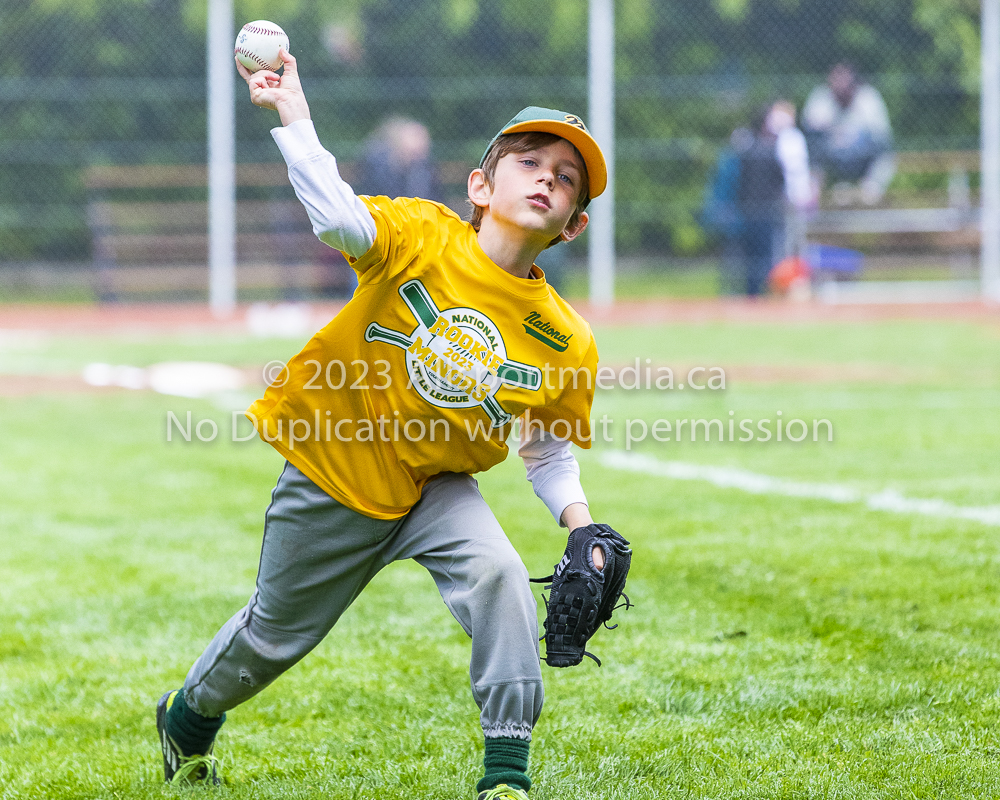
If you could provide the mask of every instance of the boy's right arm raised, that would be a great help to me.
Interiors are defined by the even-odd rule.
[[[282,75],[266,70],[251,73],[237,61],[237,69],[248,85],[252,102],[261,107],[278,111],[283,127],[273,129],[272,134],[288,166],[290,180],[312,223],[314,232],[322,241],[354,258],[359,258],[371,248],[376,236],[376,224],[368,208],[340,176],[335,159],[320,143],[310,118],[309,108],[299,80],[296,59],[282,48],[281,53],[284,64]]]

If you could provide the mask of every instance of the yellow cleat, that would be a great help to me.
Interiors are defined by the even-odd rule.
[[[527,793],[523,790],[512,787],[505,784],[500,784],[494,788],[480,793],[476,800],[529,800]]]

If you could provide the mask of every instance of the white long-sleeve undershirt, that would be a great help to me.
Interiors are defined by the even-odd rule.
[[[311,120],[301,120],[284,127],[275,128],[271,132],[288,167],[289,178],[297,196],[305,208],[316,236],[326,244],[354,258],[362,257],[374,244],[377,228],[370,210],[340,175],[335,158],[321,145]],[[523,460],[534,491],[561,525],[562,512],[573,503],[588,503],[580,482],[580,467],[570,449],[570,442],[548,435],[533,425],[524,427],[518,453]]]
[[[339,174],[335,157],[321,145],[311,119],[297,121],[285,127],[274,128],[271,132],[288,166],[289,177],[297,196],[307,211],[315,234],[324,243],[354,258],[361,258],[371,247],[376,237],[376,224],[368,208]]]
[[[559,525],[563,524],[561,517],[565,508],[574,503],[588,503],[580,481],[580,467],[570,448],[570,441],[560,439],[542,431],[537,425],[522,426],[522,437],[518,453],[525,465],[528,479],[531,483],[535,494],[542,500]]]

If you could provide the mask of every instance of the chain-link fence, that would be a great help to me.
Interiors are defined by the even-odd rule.
[[[685,294],[746,290],[734,252],[747,253],[747,242],[725,220],[726,203],[747,218],[746,185],[754,165],[743,159],[743,178],[727,169],[727,157],[744,155],[776,126],[760,109],[782,99],[793,105],[801,129],[806,99],[823,94],[832,65],[845,61],[884,100],[892,135],[869,134],[866,167],[843,170],[821,118],[841,114],[846,106],[819,107],[807,136],[812,197],[789,195],[792,177],[783,161],[786,205],[802,209],[770,257],[819,252],[823,268],[849,273],[858,263],[836,262],[838,252],[864,256],[863,276],[962,277],[975,271],[979,122],[979,7],[974,0],[622,0],[616,4],[616,232],[621,284]],[[6,45],[0,55],[0,297],[204,297],[207,284],[205,40],[206,0],[7,0],[0,11]],[[587,6],[582,0],[356,0],[312,4],[277,0],[266,5],[236,2],[236,24],[266,16],[289,34],[321,139],[361,191],[374,191],[365,159],[410,124],[429,133],[431,173],[420,186],[463,213],[465,178],[496,129],[524,106],[535,104],[587,114]],[[237,86],[238,276],[241,298],[332,295],[349,291],[351,279],[337,257],[311,241],[304,212],[297,208],[269,133],[278,117],[254,106]],[[580,240],[545,255],[552,277],[570,293],[585,293],[585,245]],[[883,169],[876,181],[865,171],[881,156]]]

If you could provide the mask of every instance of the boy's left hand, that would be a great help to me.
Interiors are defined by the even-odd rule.
[[[549,666],[564,667],[579,664],[586,654],[600,665],[600,661],[585,649],[589,639],[610,619],[622,596],[630,565],[632,552],[628,541],[608,525],[590,524],[572,531],[564,554],[551,576],[532,582],[548,582],[549,595],[545,622],[546,662]],[[598,551],[604,557],[602,566],[596,565]],[[628,596],[624,594],[626,609],[632,606]]]

